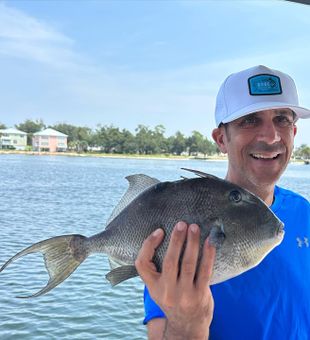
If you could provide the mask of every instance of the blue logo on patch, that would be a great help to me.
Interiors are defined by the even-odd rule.
[[[268,74],[261,74],[249,78],[248,81],[250,95],[277,95],[282,93],[280,78],[277,76],[272,75]]]

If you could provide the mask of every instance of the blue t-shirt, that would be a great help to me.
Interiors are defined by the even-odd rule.
[[[210,329],[210,339],[233,340],[263,339],[274,340],[301,340],[310,339],[310,204],[305,198],[291,191],[275,187],[275,199],[271,209],[284,223],[285,236],[281,244],[277,247],[256,267],[230,280],[211,286],[215,304],[213,320]],[[151,298],[146,287],[144,294],[145,314],[144,324],[153,318],[164,317],[164,314]]]

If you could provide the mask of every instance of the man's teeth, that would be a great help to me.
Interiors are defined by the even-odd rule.
[[[268,155],[267,157],[267,155],[259,154],[252,154],[253,157],[259,159],[272,159],[276,158],[279,154]]]

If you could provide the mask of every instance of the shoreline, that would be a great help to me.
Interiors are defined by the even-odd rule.
[[[228,157],[224,156],[209,156],[205,157],[195,156],[184,156],[170,155],[158,154],[150,155],[128,154],[118,154],[96,153],[88,153],[66,152],[45,152],[29,151],[7,150],[0,150],[0,155],[16,154],[18,155],[41,156],[57,156],[80,157],[87,157],[110,158],[114,158],[137,159],[149,159],[172,160],[203,160],[226,161]]]
[[[197,156],[182,156],[172,155],[158,154],[150,155],[128,154],[118,154],[96,153],[89,153],[67,152],[45,152],[29,151],[7,150],[0,150],[0,155],[7,155],[14,154],[18,155],[39,156],[56,156],[79,157],[93,157],[102,158],[125,159],[138,159],[161,160],[178,160],[182,161],[191,160],[214,161],[227,161],[226,155],[220,155],[203,157]],[[289,163],[294,164],[306,164],[304,160],[295,159],[291,158]]]

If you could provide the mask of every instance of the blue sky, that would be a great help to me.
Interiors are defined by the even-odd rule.
[[[47,125],[63,122],[95,128],[97,124],[112,125],[133,131],[140,123],[152,128],[159,124],[165,125],[167,137],[178,130],[188,135],[195,129],[210,138],[215,124],[213,116],[215,100],[218,88],[227,75],[245,68],[261,64],[289,73],[297,83],[301,105],[310,107],[310,6],[278,0],[246,1],[163,1],[94,1],[88,0],[50,1],[0,1],[0,122],[12,126],[27,119],[42,119]],[[299,133],[294,144],[310,143],[310,119],[298,121]]]

